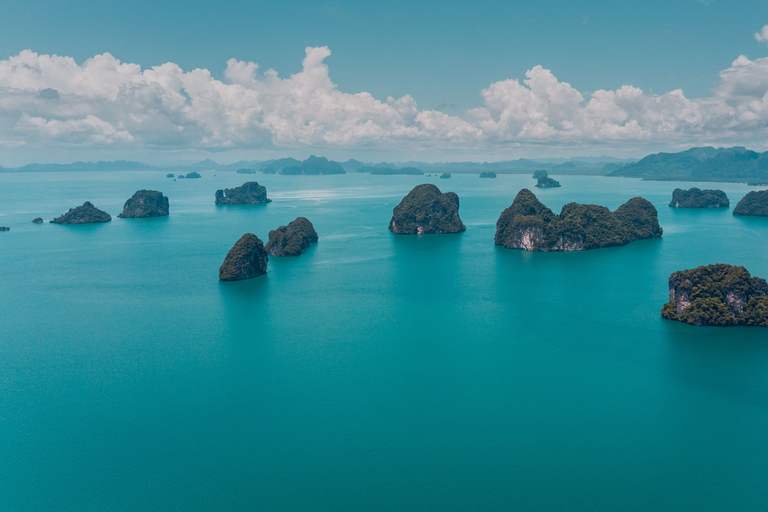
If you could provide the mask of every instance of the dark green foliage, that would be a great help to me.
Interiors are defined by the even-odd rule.
[[[269,240],[265,248],[268,253],[274,256],[297,256],[301,254],[302,250],[308,248],[310,244],[318,241],[318,236],[311,222],[304,217],[299,217],[285,226],[281,226],[269,232]]]
[[[546,177],[548,176],[548,172],[545,170],[535,170],[533,174],[533,179],[537,179],[537,180],[542,177]]]
[[[423,171],[417,168],[413,167],[396,168],[380,167],[366,167],[357,170],[357,172],[365,173],[369,173],[372,175],[424,175]]]
[[[330,161],[324,157],[317,157],[313,155],[297,165],[289,166],[283,168],[279,170],[279,174],[286,175],[315,175],[338,174],[345,174],[346,172],[341,165],[334,161]]]
[[[143,218],[169,216],[169,202],[168,198],[158,191],[146,190],[139,190],[129,199],[125,203],[123,212],[117,216],[120,218]]]
[[[756,216],[768,216],[768,190],[764,190],[762,191],[752,191],[746,194],[739,202],[733,211],[733,215]]]
[[[201,176],[198,172],[194,171],[192,171],[186,175],[186,179],[194,179],[201,178]],[[179,177],[183,177],[184,176],[179,175]]]
[[[446,173],[448,172],[441,174],[440,177],[442,179],[450,179],[451,177],[451,173]]]
[[[743,267],[724,264],[715,264],[673,273],[669,279],[669,302],[662,307],[661,313],[664,318],[702,326],[768,326],[768,283],[763,279],[754,277]]]
[[[687,190],[678,188],[673,191],[673,197],[669,205],[670,207],[687,208],[728,208],[730,204],[728,197],[722,190],[712,190],[706,189],[704,190],[694,187]]]
[[[623,245],[635,240],[660,237],[663,231],[658,223],[656,210],[651,203],[641,197],[633,198],[613,212],[602,206],[573,203],[566,204],[562,209],[560,215],[556,215],[538,200],[530,190],[524,188],[518,194],[510,207],[503,211],[497,223],[495,243],[504,247],[538,251],[564,251],[583,250]]]
[[[540,176],[536,185],[536,187],[541,188],[553,188],[561,186],[559,182],[547,176]]]
[[[249,279],[266,273],[267,269],[268,255],[264,248],[263,242],[256,236],[250,233],[246,233],[232,246],[219,270],[219,279],[223,281],[233,281]]]
[[[87,201],[82,205],[71,209],[65,214],[50,221],[51,223],[62,224],[77,224],[102,223],[111,221],[111,216],[107,213],[97,208],[91,203]]]
[[[394,209],[389,228],[394,234],[440,234],[464,232],[466,228],[459,217],[459,196],[452,192],[442,193],[437,186],[430,184],[423,184],[415,187]]]
[[[495,172],[493,171],[490,171],[486,172],[481,172],[479,176],[481,178],[496,178],[497,176]]]
[[[267,192],[265,187],[255,182],[247,182],[238,187],[217,190],[215,194],[215,204],[230,204],[235,205],[268,203],[272,201],[267,198]]]

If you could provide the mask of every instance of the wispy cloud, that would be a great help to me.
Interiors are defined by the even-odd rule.
[[[758,42],[768,42],[768,25],[764,25],[761,30],[761,31],[754,34],[755,37]]]

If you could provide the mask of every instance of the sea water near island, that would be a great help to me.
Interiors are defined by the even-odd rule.
[[[12,227],[0,236],[0,511],[210,510],[526,510],[549,511],[768,510],[768,328],[700,328],[661,319],[659,311],[668,296],[667,279],[673,271],[719,262],[746,266],[755,276],[768,277],[768,218],[735,217],[728,210],[682,210],[667,207],[675,186],[723,187],[734,204],[750,189],[743,184],[694,184],[589,176],[556,176],[563,188],[533,191],[553,211],[570,201],[602,204],[614,209],[633,196],[644,196],[656,205],[665,236],[616,248],[570,253],[533,253],[499,248],[493,242],[496,220],[521,188],[534,186],[530,175],[500,175],[496,180],[456,174],[449,181],[425,176],[288,176],[203,172],[203,179],[172,181],[161,172],[0,173],[0,224]],[[246,231],[267,239],[268,231],[301,215],[311,219],[321,240],[298,258],[270,258],[268,275],[242,282],[220,283],[216,271],[230,247]],[[459,193],[466,232],[460,235],[394,236],[386,229],[394,207],[414,185],[425,182]],[[161,189],[170,199],[171,217],[80,226],[33,225],[32,217],[50,219],[87,200],[115,216],[134,190]],[[272,204],[240,207],[214,205],[214,190],[254,179],[267,186]]]

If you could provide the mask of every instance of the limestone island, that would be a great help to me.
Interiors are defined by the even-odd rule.
[[[768,283],[763,279],[751,276],[745,267],[725,264],[703,266],[689,270],[674,272],[669,279],[669,302],[662,307],[661,314],[663,318],[700,326],[757,326],[768,327]]]
[[[302,250],[308,248],[310,244],[318,241],[318,235],[310,221],[304,217],[299,217],[285,226],[281,226],[274,230],[270,231],[268,243],[266,244],[265,249],[270,255],[278,257],[287,256],[297,256],[301,254]]]
[[[533,179],[537,179],[537,180],[542,177],[546,177],[548,176],[548,172],[545,170],[535,170],[533,174]]]
[[[169,200],[162,192],[151,190],[138,190],[132,197],[128,199],[124,205],[123,212],[118,215],[118,218],[147,218],[169,216]]]
[[[399,205],[394,208],[393,215],[389,225],[390,231],[395,234],[446,234],[464,232],[466,228],[459,216],[459,196],[453,192],[441,193],[438,187],[432,184],[423,184],[417,186],[405,196]]]
[[[42,218],[38,217],[34,219],[33,218],[32,223],[38,224],[42,224],[44,222]]]
[[[655,238],[662,236],[663,231],[658,222],[657,211],[649,201],[639,197],[632,198],[613,212],[604,206],[570,203],[563,206],[560,215],[555,215],[549,208],[542,204],[530,190],[524,188],[516,196],[511,206],[503,211],[497,223],[495,243],[507,248],[546,252],[555,251],[575,251],[620,246],[636,240]]]
[[[733,215],[752,216],[768,216],[768,190],[763,190],[761,191],[752,191],[746,194],[739,202],[733,211]]]
[[[111,221],[111,216],[107,213],[97,208],[91,203],[87,201],[82,205],[71,209],[65,214],[50,221],[51,223],[62,224],[80,224],[103,223]]]
[[[486,171],[488,172],[481,172],[479,176],[481,178],[496,178],[497,176],[495,172],[491,171]]]
[[[694,187],[687,190],[678,188],[673,191],[673,197],[668,206],[678,208],[729,208],[730,202],[725,192],[717,189],[713,190],[706,189],[704,190]]]
[[[230,250],[219,270],[219,279],[223,281],[234,281],[250,279],[266,273],[267,267],[268,255],[264,248],[263,242],[255,235],[250,233],[246,233],[238,240]]]
[[[447,173],[447,172],[440,175],[440,179],[450,179],[452,177],[451,173]]]
[[[175,177],[173,173],[168,173],[166,176],[166,178],[173,178]]]
[[[541,188],[552,188],[561,187],[561,184],[557,181],[547,176],[540,176],[537,182],[536,187]]]
[[[10,231],[10,227],[4,226],[0,226],[0,231]]]
[[[262,204],[272,202],[267,196],[267,188],[255,182],[247,182],[238,187],[217,190],[215,194],[215,204],[222,204],[239,205],[250,204]]]
[[[196,179],[201,178],[201,176],[198,172],[194,171],[192,172],[191,172],[186,175],[186,179]],[[182,175],[178,176],[181,177],[181,176]]]

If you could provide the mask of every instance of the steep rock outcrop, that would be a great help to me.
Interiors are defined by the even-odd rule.
[[[268,255],[264,248],[263,242],[255,235],[250,233],[246,233],[238,240],[230,250],[219,270],[219,279],[223,281],[234,281],[250,279],[266,273],[267,269]]]
[[[768,284],[764,279],[752,277],[744,267],[724,264],[702,266],[689,270],[674,272],[669,279],[669,302],[662,307],[661,313],[664,318],[701,326],[759,326],[768,327]]]
[[[44,222],[42,218],[38,217],[34,219],[33,218],[32,223],[38,224],[42,224]]]
[[[251,204],[259,204],[272,202],[267,197],[267,192],[266,187],[260,185],[256,182],[247,182],[238,187],[225,189],[216,191],[215,196],[215,200],[216,204],[230,204],[234,205]]]
[[[50,221],[51,223],[62,224],[79,224],[102,223],[111,221],[111,216],[107,213],[97,208],[91,203],[87,201],[82,205],[71,209],[65,214]]]
[[[704,190],[694,187],[687,190],[678,188],[673,191],[673,197],[668,206],[678,208],[728,208],[731,204],[726,194],[721,190],[714,190],[706,189]]]
[[[389,228],[394,234],[443,234],[464,232],[466,228],[459,216],[459,196],[452,192],[441,193],[437,186],[430,184],[423,184],[417,186],[405,196],[399,205],[394,208]]]
[[[311,222],[304,217],[299,217],[285,226],[281,226],[274,230],[270,231],[268,242],[264,248],[270,255],[278,257],[287,256],[297,256],[301,254],[302,250],[308,248],[310,244],[318,241],[318,236]]]
[[[123,212],[118,215],[119,218],[145,218],[169,216],[169,200],[162,192],[150,190],[138,190],[132,197],[128,199],[124,205]]]
[[[559,181],[553,179],[547,176],[540,176],[537,182],[536,187],[541,188],[552,188],[561,187]]]
[[[508,248],[547,252],[552,251],[569,251],[584,250],[624,245],[636,240],[660,237],[663,231],[659,224],[655,207],[648,201],[639,197],[633,198],[613,212],[603,206],[574,203],[565,204],[558,216],[542,204],[530,190],[524,189],[518,193],[511,206],[503,211],[497,223],[495,243]]]
[[[548,176],[548,172],[545,170],[535,170],[533,174],[533,179],[537,179],[537,180],[542,177],[546,177]]]
[[[763,190],[761,191],[752,191],[746,194],[739,202],[733,211],[733,215],[754,216],[768,216],[768,190]]]

